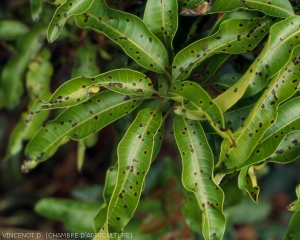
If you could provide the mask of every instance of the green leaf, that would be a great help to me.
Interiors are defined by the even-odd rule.
[[[201,232],[202,222],[202,213],[199,207],[199,205],[196,198],[195,198],[193,193],[191,192],[185,191],[186,199],[182,207],[182,211],[184,218],[185,221],[190,228],[195,232]]]
[[[42,0],[30,0],[31,8],[31,16],[33,21],[38,21],[41,15],[42,11]]]
[[[245,8],[251,10],[257,10],[261,11],[266,14],[271,16],[285,18],[292,16],[294,13],[293,9],[289,1],[285,0],[242,0],[244,1],[238,0],[230,0],[226,1],[226,3],[222,0],[214,0],[212,4],[211,8],[209,11],[209,13],[225,12],[232,11],[236,10],[240,8]]]
[[[106,174],[105,183],[103,192],[104,204],[102,205],[94,219],[94,230],[98,233],[106,222],[108,207],[112,194],[113,194],[117,179],[117,176],[118,170],[117,166],[114,166],[109,169]]]
[[[290,204],[289,205],[287,208],[288,210],[293,211],[300,211],[300,186],[299,184],[296,188],[296,194],[298,199],[293,202]]]
[[[252,11],[252,12],[244,10],[240,10],[236,11],[233,11],[225,13],[223,16],[222,15],[214,25],[210,31],[209,35],[212,35],[216,33],[219,29],[221,24],[227,20],[232,19],[251,19],[259,17],[260,14],[257,12]]]
[[[61,30],[70,16],[81,14],[90,8],[94,0],[66,0],[63,4],[59,6],[55,12],[53,17],[48,27],[47,36],[48,41],[51,43],[59,36]]]
[[[86,13],[76,16],[76,22],[79,27],[84,28],[90,28],[100,33],[104,34],[122,47],[126,54],[136,61],[137,63],[146,68],[156,72],[169,74],[167,68],[169,64],[167,51],[160,41],[147,27],[139,18],[131,14],[111,9],[112,8],[107,7],[105,1],[101,0],[99,1],[95,1],[91,8]]]
[[[12,56],[2,70],[1,75],[1,82],[3,87],[3,91],[4,95],[5,105],[8,109],[12,109],[18,105],[22,94],[24,90],[22,81],[24,73],[28,64],[36,55],[42,46],[45,35],[45,26],[40,26],[33,29],[25,35],[24,35],[19,44],[19,49],[18,53]]]
[[[146,6],[143,19],[144,22],[152,33],[163,43],[170,54],[172,54],[173,47],[172,42],[178,26],[178,9],[177,1],[171,0],[164,0],[160,1],[154,0],[148,0]]]
[[[91,96],[99,91],[101,86],[116,92],[119,93],[131,95],[132,94],[139,96],[146,96],[148,97],[157,91],[155,91],[149,78],[143,74],[132,70],[126,69],[118,69],[107,72],[94,77],[81,77],[69,80],[69,81],[61,85],[47,102],[41,100],[37,100],[32,107],[31,112],[27,119],[29,122],[40,110],[47,109],[62,108],[77,105],[85,101],[91,97]]]
[[[116,185],[109,204],[107,216],[110,232],[118,232],[126,225],[131,218],[138,204],[146,174],[147,174],[152,160],[154,143],[153,139],[161,125],[162,117],[158,109],[147,109],[141,110],[121,141],[118,147],[118,175]]]
[[[300,23],[300,16],[293,16],[282,21],[272,26],[270,30],[270,36],[263,50],[240,80],[227,91],[216,98],[215,100],[223,112],[230,108],[235,102],[243,96],[244,97],[255,94],[262,90],[267,84],[267,80],[276,75],[291,58],[292,51],[294,47],[300,44],[300,40],[299,36],[300,30],[298,26]],[[278,56],[282,56],[279,59]]]
[[[29,29],[24,23],[14,20],[1,20],[0,23],[0,39],[5,40],[14,40],[18,38],[25,34],[29,31]]]
[[[50,81],[53,73],[53,69],[52,65],[50,61],[51,53],[47,48],[44,48],[39,54],[33,61],[29,64],[27,73],[26,74],[26,86],[29,97],[30,96],[31,100],[42,99],[47,99],[51,96],[50,85]]]
[[[257,184],[256,176],[256,172],[263,167],[264,167],[265,164],[261,164],[263,165],[255,166],[245,167],[241,169],[238,180],[238,184],[240,189],[244,189],[247,192],[254,202],[259,203],[258,201],[258,197],[260,189],[258,185]]]
[[[92,225],[93,218],[99,208],[99,203],[91,202],[85,202],[67,199],[49,198],[44,198],[38,202],[35,206],[35,211],[41,215],[48,218],[61,221],[65,224],[66,228],[71,231],[78,232],[93,232]]]
[[[25,152],[26,157],[29,162],[28,164],[24,163],[23,170],[31,162],[37,162],[45,160],[53,154],[66,137],[75,140],[82,140],[112,122],[134,110],[141,102],[140,98],[127,95],[123,95],[109,91],[104,91],[93,96],[88,102],[69,108],[63,112],[54,120],[48,123],[42,128],[38,132],[27,145]]]
[[[299,228],[300,222],[300,211],[296,211],[293,215],[289,224],[288,230],[285,236],[284,235],[284,240],[295,240],[300,238],[300,232]]]
[[[172,75],[174,80],[182,80],[188,77],[191,71],[206,59],[217,53],[228,53],[233,54],[242,53],[253,49],[267,33],[270,27],[275,21],[267,17],[261,19],[231,19],[222,23],[219,30],[214,34],[206,38],[197,41],[191,44],[179,52],[174,59],[172,66]]]
[[[288,62],[280,73],[272,79],[265,91],[253,108],[246,120],[237,131],[234,132],[233,136],[236,145],[233,149],[230,142],[226,140],[223,141],[220,156],[220,163],[224,169],[233,169],[235,168],[247,160],[254,149],[258,142],[266,131],[275,121],[278,115],[278,108],[279,104],[291,97],[296,93],[299,83],[297,76],[299,73],[298,68],[300,56],[300,46],[295,48],[292,54],[292,59]]]
[[[198,203],[198,205],[203,212],[203,234],[206,239],[222,239],[225,229],[225,217],[223,213],[223,206],[224,196],[222,191],[213,179],[213,155],[202,128],[199,121],[187,120],[182,116],[176,116],[174,120],[174,134],[181,155],[183,167],[182,177],[182,181],[185,188],[194,193]]]
[[[76,54],[75,61],[72,71],[72,78],[81,77],[90,77],[95,76],[99,74],[99,70],[97,66],[97,62],[96,59],[97,55],[97,51],[96,46],[92,45],[89,41],[81,47]]]
[[[261,199],[261,204],[257,204],[248,198],[246,198],[236,205],[232,206],[231,206],[225,209],[225,215],[228,222],[231,222],[237,224],[241,224],[258,223],[263,220],[267,218],[268,217],[271,211],[271,205],[269,201],[265,199]]]
[[[185,116],[186,118],[196,120],[208,120],[209,123],[216,132],[224,138],[226,138],[232,141],[232,135],[230,131],[224,129],[224,121],[223,116],[218,107],[210,97],[207,92],[203,89],[197,84],[192,82],[186,81],[182,82],[176,81],[170,86],[170,91],[167,96],[169,98],[179,102],[183,105],[181,106],[177,106],[174,110],[176,114]]]

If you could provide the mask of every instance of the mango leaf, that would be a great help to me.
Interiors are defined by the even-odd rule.
[[[50,43],[51,43],[58,37],[61,30],[70,16],[81,14],[90,8],[94,0],[66,0],[63,4],[59,6],[55,12],[53,17],[48,27],[47,34],[47,38]]]
[[[242,189],[246,190],[246,191],[254,202],[259,203],[258,201],[258,197],[260,189],[258,185],[257,186],[256,172],[263,167],[264,167],[265,164],[262,164],[258,166],[250,166],[242,168],[239,175],[238,180],[238,184],[240,189]]]
[[[213,179],[213,156],[202,128],[199,121],[187,120],[182,116],[176,116],[174,120],[174,134],[182,159],[183,166],[182,179],[183,184],[186,189],[194,193],[201,211],[203,211],[203,223],[202,230],[205,239],[222,239],[225,229],[225,218],[222,207],[223,207],[224,196],[222,191]]]
[[[191,44],[179,52],[174,59],[172,66],[172,75],[174,80],[183,80],[188,77],[191,71],[207,58],[208,58],[217,53],[228,53],[233,54],[242,53],[253,49],[267,33],[270,27],[275,21],[267,17],[260,19],[231,19],[224,22],[220,25],[220,29],[214,34],[206,38],[197,41]]]
[[[240,80],[224,93],[217,97],[215,100],[223,112],[230,108],[235,102],[243,96],[244,97],[255,94],[262,90],[267,84],[267,80],[277,74],[291,58],[292,51],[294,47],[300,44],[300,40],[299,36],[300,30],[298,26],[300,23],[300,16],[293,16],[282,21],[272,26],[270,30],[270,36],[263,50]],[[279,54],[283,57],[278,58]]]
[[[107,221],[109,221],[109,232],[117,232],[125,226],[131,218],[138,204],[146,174],[147,174],[152,160],[153,148],[154,144],[153,139],[157,131],[161,125],[162,118],[158,108],[154,109],[145,109],[141,110],[121,141],[118,146],[118,176],[114,191],[110,200],[107,216]]]
[[[288,210],[293,211],[300,211],[300,186],[299,184],[296,188],[296,194],[298,199],[293,202],[290,204],[289,205],[287,208]]]
[[[40,110],[47,109],[61,108],[73,106],[81,103],[85,101],[100,90],[100,86],[102,86],[118,93],[141,96],[147,96],[149,97],[152,93],[156,92],[153,87],[151,81],[148,77],[141,73],[132,70],[126,69],[119,69],[108,72],[94,77],[81,77],[69,80],[69,81],[61,85],[47,102],[41,100],[37,100],[32,107],[31,112],[27,119],[28,122],[33,118],[35,114],[39,113]]]
[[[38,21],[38,19],[39,19],[42,12],[42,0],[30,0],[31,8],[31,16],[33,21]]]
[[[143,20],[149,29],[164,45],[171,55],[173,49],[172,42],[178,26],[178,9],[177,1],[167,0],[158,1],[156,0],[148,0],[145,9]]]
[[[221,92],[224,92],[237,82],[242,76],[241,74],[235,73],[230,73],[223,75],[215,81],[214,81],[210,84],[216,89]]]
[[[1,81],[3,88],[4,97],[5,105],[8,109],[12,109],[19,104],[20,98],[24,90],[22,82],[24,72],[25,72],[27,65],[37,54],[42,46],[45,35],[45,26],[38,26],[33,29],[25,35],[22,38],[19,43],[19,48],[17,54],[13,55],[9,60],[2,70],[1,75]]]
[[[288,231],[284,237],[284,240],[295,240],[300,238],[300,233],[299,229],[300,221],[300,211],[296,211],[293,215],[289,224]]]
[[[97,51],[96,46],[95,46],[88,42],[81,47],[76,54],[75,61],[72,71],[72,78],[81,77],[90,77],[95,76],[99,74],[99,70],[97,66],[97,62],[96,59],[97,55]]]
[[[219,29],[221,24],[227,20],[232,19],[249,19],[258,18],[260,14],[258,12],[252,11],[240,10],[236,10],[238,11],[232,11],[224,13],[218,20],[214,25],[210,31],[209,35],[212,35],[216,33]]]
[[[35,211],[41,215],[51,219],[61,221],[65,224],[66,228],[71,231],[78,232],[93,232],[92,225],[92,221],[94,216],[99,208],[99,203],[93,202],[85,202],[74,200],[67,199],[49,198],[44,198],[38,202],[35,206]]]
[[[104,225],[105,225],[107,216],[108,206],[112,195],[116,184],[118,170],[117,166],[114,166],[109,169],[106,174],[105,183],[103,192],[104,204],[102,205],[94,219],[94,230],[97,232],[99,232]]]
[[[76,22],[79,27],[84,28],[90,28],[98,32],[102,33],[121,46],[128,56],[132,58],[143,67],[159,73],[165,73],[169,76],[167,69],[169,64],[167,51],[160,41],[147,27],[139,18],[131,14],[114,10],[106,6],[106,2],[102,0],[100,1],[95,1],[90,9],[83,14],[76,16]]]
[[[23,166],[24,171],[28,165],[32,163],[42,161],[50,157],[56,150],[63,141],[64,139],[69,138],[75,140],[82,140],[112,122],[134,110],[141,102],[141,98],[128,95],[121,95],[121,94],[109,91],[104,91],[93,96],[88,102],[69,108],[63,112],[54,120],[48,123],[42,128],[38,132],[31,140],[28,144],[25,151],[26,159]]]
[[[234,140],[232,139],[232,135],[230,130],[224,130],[224,121],[223,116],[218,107],[210,97],[206,91],[201,88],[198,84],[192,82],[186,81],[182,82],[176,81],[170,86],[170,91],[167,96],[169,98],[179,102],[183,105],[181,106],[177,106],[174,110],[176,114],[185,116],[186,118],[194,120],[207,120],[213,129],[220,135],[224,138],[226,138],[234,144]]]
[[[222,0],[214,0],[210,9],[209,12],[210,13],[225,12],[232,11],[236,10],[240,8],[245,8],[251,10],[257,10],[261,11],[266,14],[271,16],[285,18],[292,16],[294,13],[293,9],[289,1],[285,0],[234,0],[230,0],[226,1],[226,3]]]
[[[261,97],[257,102],[246,120],[236,132],[234,132],[233,137],[236,141],[236,145],[233,149],[230,142],[225,140],[223,141],[220,156],[220,160],[219,164],[221,163],[223,168],[232,169],[245,162],[253,151],[258,142],[266,131],[275,121],[278,115],[278,105],[292,96],[296,93],[298,87],[299,81],[296,77],[299,73],[298,68],[300,57],[300,46],[295,48],[292,54],[292,60],[286,64],[283,70],[276,76],[272,80]]]
[[[186,191],[184,192],[186,197],[182,207],[182,211],[185,221],[190,228],[195,232],[200,232],[202,231],[201,226],[202,228],[202,212],[201,212],[199,204],[193,193],[188,191]]]
[[[0,39],[5,40],[14,40],[23,35],[27,33],[29,30],[28,26],[21,22],[14,20],[1,20],[0,23]]]

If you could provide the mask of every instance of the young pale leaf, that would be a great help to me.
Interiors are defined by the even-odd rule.
[[[150,166],[152,160],[154,143],[153,139],[161,125],[162,121],[162,117],[158,109],[153,110],[148,108],[141,110],[121,141],[118,147],[118,175],[116,185],[109,204],[107,216],[107,220],[109,221],[109,232],[118,232],[126,225],[131,218],[138,204],[145,178]]]
[[[24,90],[22,82],[24,72],[25,72],[27,65],[37,54],[42,46],[45,35],[46,26],[39,26],[34,28],[20,39],[18,53],[12,56],[2,70],[1,75],[1,82],[3,89],[5,104],[7,108],[12,109],[19,104],[19,102]]]
[[[222,0],[214,0],[212,3],[211,10],[210,8],[209,13],[225,12],[232,11],[236,10],[240,8],[245,8],[251,10],[257,10],[261,11],[266,14],[271,16],[285,18],[292,16],[294,13],[293,9],[289,1],[285,0],[227,0],[226,2]]]
[[[53,154],[65,138],[68,138],[76,140],[80,140],[85,138],[112,122],[124,116],[136,108],[141,102],[140,98],[131,95],[124,95],[109,91],[104,91],[93,96],[89,101],[67,109],[54,120],[48,123],[42,128],[38,132],[27,145],[25,152],[27,160],[32,162],[36,161],[37,162],[45,160]]]
[[[296,194],[298,199],[293,202],[290,204],[289,205],[287,208],[288,210],[293,211],[300,211],[300,186],[299,184],[296,188]]]
[[[213,178],[213,155],[202,128],[199,121],[187,120],[182,116],[176,116],[174,122],[174,134],[182,159],[183,168],[182,179],[183,184],[186,189],[194,193],[198,203],[198,205],[203,212],[203,224],[202,229],[205,239],[222,239],[225,229],[225,217],[223,213],[223,206],[224,196],[222,191],[215,182]]]
[[[163,43],[170,54],[171,54],[173,49],[172,42],[177,29],[178,23],[178,8],[177,1],[171,0],[164,0],[160,1],[154,0],[148,0],[146,6],[143,19],[144,22],[153,34]]]
[[[65,83],[58,88],[49,100],[45,102],[41,100],[37,100],[32,107],[31,112],[27,119],[29,121],[41,110],[46,109],[50,109],[68,107],[80,104],[90,98],[93,94],[98,92],[102,86],[118,93],[131,95],[132,94],[139,96],[144,96],[148,97],[154,93],[155,91],[149,78],[143,74],[132,70],[126,69],[119,69],[108,72],[94,77],[81,77],[73,79]]]
[[[146,68],[156,72],[169,74],[167,68],[169,64],[167,51],[160,41],[146,26],[141,19],[131,14],[111,9],[106,4],[104,0],[95,1],[90,9],[83,14],[76,16],[76,22],[79,27],[84,28],[90,28],[98,32],[102,33],[121,46],[128,56],[134,59],[137,63]]]
[[[253,49],[267,33],[270,27],[275,21],[267,17],[261,19],[231,19],[224,22],[220,25],[220,29],[214,34],[206,38],[197,41],[191,44],[179,52],[176,56],[172,64],[172,75],[174,80],[182,80],[188,77],[191,71],[207,58],[208,58],[217,53],[228,53],[233,54],[242,53]]]
[[[38,19],[39,19],[42,12],[42,0],[30,0],[31,8],[31,16],[33,21],[38,21]]]
[[[276,76],[273,79],[268,86],[264,93],[257,102],[248,116],[246,120],[236,132],[234,132],[233,136],[236,142],[236,146],[232,149],[230,141],[223,140],[220,156],[220,160],[219,164],[221,163],[223,168],[228,169],[232,169],[245,162],[253,151],[258,142],[266,131],[275,121],[278,115],[278,108],[279,104],[288,99],[296,93],[299,83],[297,76],[299,73],[300,46],[294,49],[291,61],[287,63],[282,71]]]
[[[224,93],[219,96],[215,99],[216,102],[220,107],[223,113],[234,104],[243,96],[244,97],[255,94],[262,90],[267,84],[267,80],[274,76],[281,70],[291,57],[291,54],[294,47],[300,44],[300,30],[298,26],[300,25],[300,16],[293,16],[278,23],[271,27],[270,32],[270,36],[263,50],[240,80]]]
[[[185,116],[190,119],[197,120],[207,120],[216,132],[224,138],[226,138],[234,144],[232,137],[231,131],[224,129],[224,121],[223,116],[218,107],[210,97],[207,92],[203,89],[197,84],[192,82],[186,81],[182,82],[176,81],[170,86],[170,91],[167,96],[169,98],[179,102],[183,105],[182,106],[178,106],[174,109],[176,114]]]
[[[288,231],[284,237],[284,240],[295,240],[300,239],[300,232],[299,228],[300,224],[300,211],[296,211],[293,215],[289,224]]]
[[[105,225],[107,217],[108,205],[110,201],[112,195],[116,184],[117,178],[118,169],[117,166],[113,166],[115,167],[112,167],[108,170],[106,175],[104,188],[103,193],[104,203],[101,207],[94,219],[94,230],[97,232],[99,232],[104,225]]]
[[[67,0],[60,6],[59,6],[55,12],[53,17],[48,27],[47,36],[47,38],[50,43],[54,41],[59,35],[61,30],[70,16],[75,15],[81,14],[90,8],[94,0]]]

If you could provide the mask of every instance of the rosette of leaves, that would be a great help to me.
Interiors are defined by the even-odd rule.
[[[197,204],[193,204],[193,211],[202,212],[201,230],[205,239],[222,239],[225,229],[226,221],[223,211],[224,194],[219,184],[224,175],[240,170],[239,187],[246,190],[252,199],[257,201],[259,190],[254,173],[269,162],[286,163],[296,160],[300,154],[298,141],[300,140],[299,107],[300,99],[296,96],[299,84],[300,40],[300,17],[295,14],[289,0],[277,0],[243,1],[236,0],[190,1],[164,1],[148,0],[145,7],[143,18],[108,7],[106,0],[66,0],[58,7],[48,28],[47,36],[49,42],[53,42],[59,35],[69,17],[74,16],[78,27],[104,35],[121,48],[144,71],[140,72],[127,68],[114,69],[95,76],[84,76],[71,79],[60,86],[48,100],[37,100],[33,105],[26,121],[32,122],[41,112],[59,108],[64,109],[58,117],[44,124],[28,144],[25,151],[26,159],[23,165],[23,170],[28,170],[52,156],[59,147],[69,139],[81,141],[120,118],[132,113],[135,118],[124,135],[117,148],[117,164],[108,170],[103,196],[105,200],[95,219],[95,229],[100,232],[113,233],[121,231],[131,219],[138,205],[145,182],[145,178],[152,162],[160,150],[167,118],[171,118],[174,135],[182,161],[182,184],[193,196]],[[262,49],[246,71],[237,78],[222,78],[222,92],[217,87],[220,83],[213,75],[231,55],[250,52],[258,46]],[[182,49],[177,49],[174,40],[182,38],[181,18],[198,18],[197,25],[200,19],[216,13],[224,14],[217,20],[211,21],[210,31]],[[182,8],[191,9],[193,14],[182,14]],[[190,34],[198,30],[192,25]],[[201,74],[204,70],[206,75],[203,81]],[[205,6],[205,10],[199,10],[200,6]],[[149,71],[155,74],[144,75]]]

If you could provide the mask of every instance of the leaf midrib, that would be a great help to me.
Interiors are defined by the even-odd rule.
[[[292,13],[285,9],[275,5],[271,4],[269,4],[262,2],[254,0],[246,0],[246,2],[254,3],[258,4],[263,5],[268,8],[275,8],[280,10],[289,14],[291,16],[296,14]],[[279,0],[281,1],[283,0]]]
[[[93,118],[97,115],[101,114],[106,111],[111,110],[109,109],[115,108],[122,104],[127,103],[122,101],[112,106],[109,106],[108,108],[102,109],[101,111],[97,112],[93,113],[95,114],[90,114],[90,116],[85,118],[84,120],[78,123],[77,124],[75,127],[72,127],[66,131],[58,138],[49,144],[48,144],[46,148],[44,148],[44,152],[45,152],[55,144],[53,143],[61,142],[62,138],[66,137],[68,133],[77,128],[86,122]],[[134,100],[142,100],[138,98],[133,98],[135,99],[131,99],[131,101]],[[70,138],[72,139],[71,136]]]

